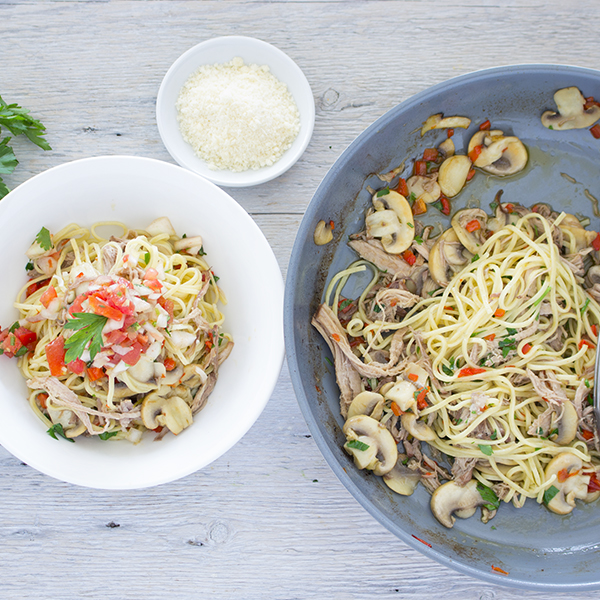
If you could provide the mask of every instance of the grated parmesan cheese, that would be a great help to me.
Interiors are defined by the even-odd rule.
[[[269,166],[275,163],[292,144],[300,129],[299,111],[286,85],[279,81],[270,71],[268,66],[247,65],[238,57],[227,63],[201,66],[187,81],[181,89],[176,105],[180,130],[185,141],[191,145],[195,152],[213,170],[221,169],[239,172]]]

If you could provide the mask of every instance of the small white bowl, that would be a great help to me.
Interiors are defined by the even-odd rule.
[[[40,471],[60,480],[93,488],[112,489],[143,488],[175,480],[204,467],[222,455],[243,436],[260,415],[272,393],[283,362],[283,280],[275,257],[265,237],[251,218],[226,192],[190,171],[166,162],[131,156],[111,156],[77,160],[43,172],[19,186],[0,202],[0,254],[7,257],[3,269],[3,285],[0,291],[0,324],[7,326],[14,322],[18,314],[13,305],[16,295],[26,280],[26,251],[40,229],[44,226],[54,233],[72,221],[87,227],[98,221],[118,220],[133,228],[143,228],[159,216],[167,216],[179,234],[197,234],[202,236],[208,259],[228,300],[223,309],[225,320],[224,329],[232,334],[235,344],[231,354],[220,368],[218,381],[203,410],[197,413],[191,426],[177,436],[169,434],[157,443],[147,434],[137,446],[125,441],[103,441],[96,438],[78,438],[75,443],[52,439],[28,403],[28,390],[15,359],[0,358],[0,444],[21,460]]]
[[[294,165],[306,148],[312,135],[315,117],[315,103],[310,86],[304,74],[294,61],[283,52],[269,43],[253,38],[241,36],[227,36],[209,40],[194,46],[177,59],[165,75],[158,92],[156,110],[157,123],[160,135],[166,148],[177,163],[203,176],[219,186],[240,187],[257,185],[274,179]],[[272,74],[287,86],[297,105],[300,115],[300,132],[292,145],[274,165],[259,169],[240,172],[210,169],[207,163],[197,156],[191,146],[184,140],[180,131],[177,117],[176,102],[181,89],[187,80],[200,66],[225,63],[240,56],[246,64],[268,65]]]

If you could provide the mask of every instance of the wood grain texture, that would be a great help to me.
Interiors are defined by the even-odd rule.
[[[155,122],[155,100],[160,81],[173,61],[192,45],[219,35],[239,34],[261,38],[283,49],[304,71],[315,95],[316,119],[313,139],[301,160],[279,179],[253,188],[228,190],[257,222],[269,240],[285,274],[294,237],[308,203],[322,178],[348,144],[364,129],[393,106],[433,84],[467,72],[500,65],[541,62],[597,67],[600,45],[597,29],[600,5],[596,0],[556,0],[524,2],[517,0],[303,2],[181,1],[102,1],[0,0],[0,37],[3,48],[0,93],[5,100],[22,103],[46,124],[53,151],[45,153],[18,139],[14,146],[20,165],[6,181],[11,188],[47,168],[78,158],[106,154],[135,154],[173,162],[161,142]],[[263,415],[240,443],[209,467],[172,484],[142,491],[108,492],[79,488],[44,477],[0,448],[0,598],[40,598],[125,600],[142,598],[266,600],[424,599],[442,595],[447,600],[543,600],[548,594],[489,585],[432,562],[385,530],[358,505],[331,472],[313,441],[296,402],[286,367]],[[597,593],[552,594],[556,600],[597,598]]]

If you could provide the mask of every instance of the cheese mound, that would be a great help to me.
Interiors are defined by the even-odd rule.
[[[191,145],[197,155],[206,162],[211,169],[239,172],[273,165],[292,144],[300,129],[299,111],[286,85],[279,81],[270,71],[268,66],[247,65],[238,57],[227,63],[202,66],[187,80],[180,92],[176,105],[180,130],[185,141]]]

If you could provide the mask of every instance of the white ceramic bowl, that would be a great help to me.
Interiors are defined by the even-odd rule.
[[[179,164],[205,177],[218,185],[233,187],[241,187],[257,185],[274,179],[289,169],[301,157],[309,142],[313,131],[315,115],[314,99],[308,81],[296,63],[283,52],[269,43],[253,38],[241,36],[227,36],[209,40],[194,46],[177,59],[165,75],[158,92],[156,110],[157,122],[160,135],[169,153]],[[300,132],[292,145],[274,165],[256,170],[237,172],[225,170],[213,170],[208,167],[207,163],[198,157],[190,145],[184,141],[179,128],[175,105],[181,89],[189,77],[202,65],[221,64],[231,60],[236,57],[241,57],[246,64],[268,65],[272,74],[287,86],[297,105],[300,115]]]
[[[262,412],[275,386],[283,360],[283,283],[281,273],[270,246],[258,227],[245,211],[225,192],[196,174],[175,165],[147,158],[114,156],[84,159],[64,164],[37,175],[12,191],[0,204],[0,255],[4,256],[3,284],[0,296],[0,322],[4,327],[15,321],[18,312],[12,307],[16,295],[26,279],[25,252],[42,226],[56,232],[71,221],[86,226],[98,221],[119,220],[133,228],[143,228],[160,215],[168,216],[178,233],[202,234],[207,256],[228,299],[228,304],[224,307],[225,329],[233,335],[235,346],[230,356],[221,367],[217,384],[204,409],[195,415],[193,424],[176,437],[170,434],[157,443],[148,435],[137,446],[125,441],[114,442],[88,438],[71,443],[51,438],[27,402],[27,387],[14,359],[0,358],[0,444],[21,460],[38,470],[60,480],[93,488],[126,489],[148,487],[177,479],[204,467],[222,455],[244,435]]]

